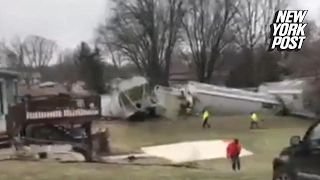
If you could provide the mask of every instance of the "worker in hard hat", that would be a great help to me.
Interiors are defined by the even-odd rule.
[[[259,123],[260,119],[259,118],[255,112],[252,112],[250,113],[251,117],[250,129],[258,129],[259,127]]]
[[[204,130],[206,128],[210,128],[210,125],[208,121],[209,121],[209,117],[210,115],[207,109],[204,109],[203,112],[203,117],[202,115],[203,122],[202,126]]]

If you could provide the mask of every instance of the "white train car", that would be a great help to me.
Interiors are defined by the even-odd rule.
[[[191,95],[186,93],[184,88],[166,87],[158,85],[154,87],[154,92],[156,96],[157,102],[158,107],[160,114],[168,118],[172,118],[178,115],[179,113],[181,103],[186,103],[186,101],[188,101],[192,107],[193,102],[193,98]]]
[[[263,84],[258,87],[258,92],[266,93],[277,96],[282,100],[285,105],[287,109],[289,114],[303,116],[311,118],[315,117],[315,114],[308,109],[309,102],[305,99],[303,94],[306,89],[308,85],[308,80],[311,78],[301,78],[303,79],[298,79],[286,80],[278,82],[266,83]]]
[[[222,115],[231,115],[248,114],[254,111],[275,113],[283,109],[283,105],[279,102],[275,96],[269,94],[263,93],[252,92],[244,90],[224,87],[212,85],[196,82],[189,82],[185,88],[187,93],[189,93],[195,97],[194,107],[193,107],[195,111],[200,112],[207,107],[213,114]]]
[[[118,82],[115,86],[116,87],[111,94],[101,95],[101,110],[102,116],[109,117],[116,117],[125,119],[130,117],[138,112],[144,111],[149,108],[155,105],[155,104],[152,100],[150,93],[148,81],[143,77],[136,76],[129,79],[122,80]]]

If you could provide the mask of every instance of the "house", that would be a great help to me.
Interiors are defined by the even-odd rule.
[[[180,84],[185,84],[189,81],[197,81],[198,79],[196,73],[196,69],[194,65],[181,60],[174,60],[171,62],[171,66],[169,72],[169,85],[172,86],[176,86]]]
[[[8,113],[8,108],[13,105],[17,103],[18,91],[17,85],[18,81],[19,73],[17,72],[1,68],[0,69],[0,132],[5,132],[6,130],[6,116]]]
[[[1,53],[0,51],[0,67],[3,68],[7,68],[8,66],[8,62],[7,55],[5,53]]]
[[[191,54],[183,54],[185,55],[175,56],[174,55],[169,72],[169,85],[184,84],[190,81],[198,81],[197,71],[196,66],[193,61],[193,58]],[[244,61],[245,57],[238,52],[231,50],[223,53],[221,57],[221,61],[217,61],[215,65],[214,70],[212,74],[210,84],[220,85],[221,86],[225,86],[226,81],[228,80],[230,76],[232,71],[240,64]]]
[[[182,61],[175,60],[177,61],[172,61],[172,62],[169,73],[169,85],[172,86],[176,86],[179,84],[185,84],[189,81],[198,81],[198,78],[196,72],[196,68],[194,64],[190,63],[189,64]],[[230,60],[225,63],[224,63],[212,73],[212,77],[210,83],[212,84],[224,86],[228,78],[229,78],[231,71],[236,68],[234,67],[239,63],[229,62]]]

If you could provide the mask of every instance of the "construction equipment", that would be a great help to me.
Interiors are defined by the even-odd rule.
[[[60,95],[56,95],[52,96],[42,96],[25,98],[22,102],[9,108],[7,119],[7,134],[10,139],[19,138],[24,145],[37,144],[37,145],[52,144],[68,144],[72,145],[74,151],[81,153],[85,158],[86,161],[92,161],[94,158],[92,132],[92,123],[100,119],[101,113],[100,96],[82,96]]]

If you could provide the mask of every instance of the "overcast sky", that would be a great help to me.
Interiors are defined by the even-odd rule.
[[[107,12],[106,11],[108,0],[0,0],[0,38],[10,39],[15,36],[25,37],[30,34],[39,35],[55,40],[56,40],[59,45],[64,48],[70,47],[71,48],[76,46],[81,41],[90,41],[93,37],[93,30],[103,18]],[[292,0],[291,5],[299,9],[305,9],[309,10],[308,17],[316,20],[320,23],[320,13],[317,12],[320,10],[320,0]]]
[[[30,34],[40,35],[57,41],[60,46],[67,47],[75,47],[81,41],[87,41],[92,39],[93,35],[93,30],[97,25],[98,23],[102,21],[105,13],[107,0],[0,0],[0,38],[8,39],[13,36],[17,35],[24,37]]]

